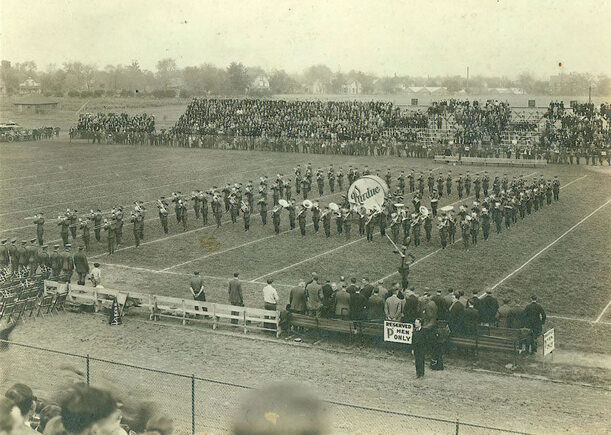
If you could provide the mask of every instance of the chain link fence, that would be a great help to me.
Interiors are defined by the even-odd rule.
[[[65,387],[75,382],[84,382],[113,392],[119,400],[126,404],[148,404],[173,420],[174,433],[180,435],[207,434],[230,434],[234,416],[244,395],[251,387],[189,375],[147,368],[83,355],[79,355],[18,343],[0,339],[0,391],[4,391],[17,382],[31,386],[38,397],[53,402]],[[387,434],[391,435],[407,433],[460,435],[499,434],[518,434],[523,432],[471,424],[456,420],[428,417],[323,399],[323,407],[326,412],[329,432],[335,434]]]

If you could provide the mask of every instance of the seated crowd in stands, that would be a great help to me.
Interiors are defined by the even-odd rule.
[[[500,157],[532,159],[545,159],[553,163],[569,163],[570,155],[609,161],[611,155],[607,152],[611,142],[611,110],[609,105],[576,104],[566,110],[563,103],[552,102],[545,115],[546,127],[540,129],[540,119],[512,119],[512,111],[508,103],[492,100],[484,102],[453,99],[433,102],[425,112],[404,110],[389,102],[356,102],[263,100],[259,99],[216,99],[194,98],[172,128],[156,131],[154,116],[144,114],[132,116],[125,114],[81,114],[77,126],[70,130],[71,138],[81,137],[100,142],[205,148],[378,156],[384,155],[429,158],[437,154],[463,155],[473,157]],[[453,128],[443,130],[444,121]]]

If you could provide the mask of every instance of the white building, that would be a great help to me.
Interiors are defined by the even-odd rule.
[[[264,75],[260,75],[256,77],[251,86],[251,89],[256,90],[269,90],[270,88],[269,80],[267,76]]]
[[[344,94],[355,95],[361,94],[362,92],[362,85],[359,81],[355,80],[352,80],[347,83],[343,85],[342,86],[342,90]]]
[[[26,94],[40,94],[41,92],[41,85],[30,77],[29,78],[19,85],[19,93],[23,95]]]

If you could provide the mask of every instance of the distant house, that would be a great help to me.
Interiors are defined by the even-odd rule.
[[[355,80],[352,80],[347,83],[343,85],[342,86],[342,92],[345,94],[353,95],[357,95],[362,93],[362,85],[359,81]]]
[[[320,80],[316,80],[315,82],[309,85],[306,85],[306,89],[307,93],[314,94],[318,95],[327,93],[326,92],[326,87]]]
[[[59,104],[57,101],[35,94],[29,94],[14,100],[12,104],[14,105],[18,112],[43,113],[51,111],[57,110]]]
[[[265,91],[270,89],[270,85],[268,77],[264,75],[260,75],[256,77],[251,86],[251,90],[261,91]]]
[[[24,83],[19,84],[19,92],[21,95],[32,94],[40,94],[41,92],[41,85],[33,79],[30,77],[23,82]]]

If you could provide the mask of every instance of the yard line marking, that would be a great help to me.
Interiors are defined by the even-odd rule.
[[[571,321],[575,321],[593,324],[593,323],[597,323],[596,322],[589,319],[583,318],[569,317],[557,315],[547,315],[547,318],[553,318],[558,319]]]
[[[583,176],[578,178],[574,180],[573,180],[565,185],[559,188],[562,189],[574,183],[581,180],[582,179],[587,177],[589,175],[585,175]]]
[[[538,252],[518,268],[513,271],[500,281],[490,288],[493,290],[521,270],[541,254],[547,250],[556,243],[569,233],[607,205],[611,202],[611,198],[604,203],[577,223],[574,225],[560,236]]]
[[[604,309],[596,319],[594,322],[595,323],[599,323],[601,319],[611,304],[611,299]]]
[[[116,267],[120,268],[140,271],[149,273],[160,274],[168,274],[176,276],[193,276],[188,273],[173,272],[162,270],[158,270],[141,267],[124,265],[120,264],[112,263],[106,263],[102,262],[99,264],[111,267]],[[200,275],[203,279],[204,278],[223,281],[227,282],[233,277],[223,277],[208,275]],[[251,280],[240,280],[241,282],[262,285],[267,283],[255,282]],[[276,286],[287,287],[294,287],[294,285],[284,284],[273,284]]]
[[[362,241],[366,239],[364,236],[360,238],[332,249],[316,255],[296,263],[290,265],[272,272],[262,275],[252,280],[252,281],[256,282],[262,278],[279,273],[280,272],[284,271],[299,265],[310,261],[314,259],[331,253],[344,248],[355,243]]]

